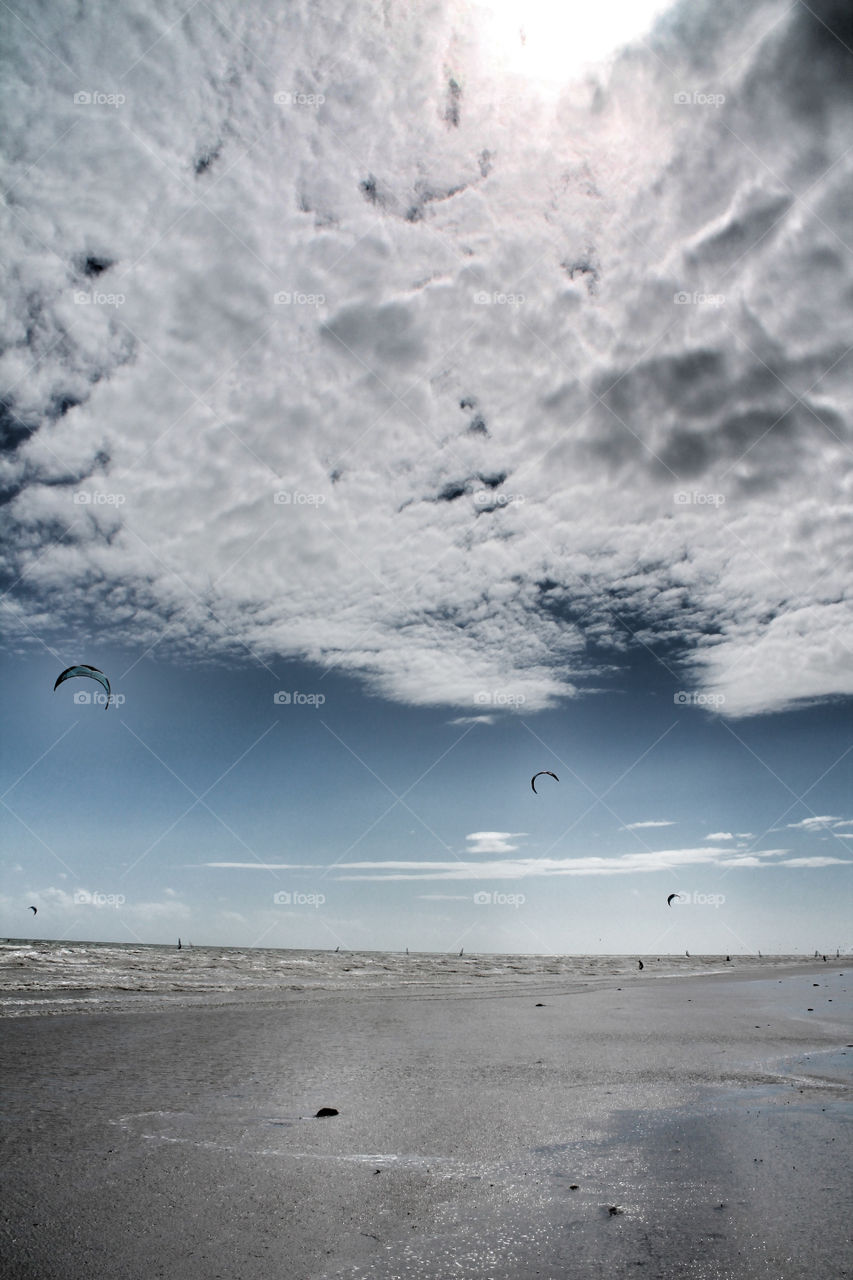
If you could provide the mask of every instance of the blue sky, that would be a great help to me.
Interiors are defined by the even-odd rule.
[[[1,932],[71,938],[482,951],[807,951],[847,946],[853,833],[853,428],[850,23],[836,0],[635,6],[598,5],[604,28],[572,28],[572,65],[548,57],[567,31],[548,6],[370,3],[148,5],[124,0],[73,14],[50,2],[0,14],[7,54],[0,442],[0,615],[4,688]],[[110,710],[73,700],[91,681],[52,685],[62,668],[82,661],[108,672],[118,701]]]
[[[545,951],[785,951],[844,946],[847,939],[851,761],[848,708],[836,705],[730,722],[697,706],[675,703],[678,688],[669,671],[646,653],[626,665],[607,691],[529,716],[521,709],[496,715],[492,723],[459,723],[452,709],[411,708],[366,695],[354,680],[295,663],[277,663],[275,674],[256,665],[175,666],[109,649],[101,659],[124,703],[108,708],[73,704],[72,681],[52,691],[57,665],[47,657],[6,660],[7,720],[17,731],[5,737],[3,830],[6,865],[5,933],[16,936],[15,915],[36,903],[42,936],[171,942],[178,934],[197,942],[293,946]],[[529,779],[537,769],[551,769],[560,780],[540,779],[534,796]],[[668,909],[665,898],[676,890],[684,901]],[[291,693],[290,704],[274,702],[279,690]],[[295,702],[296,693],[326,702]]]

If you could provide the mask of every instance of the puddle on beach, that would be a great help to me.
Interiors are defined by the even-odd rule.
[[[778,1115],[742,1117],[741,1111],[709,1097],[707,1105],[691,1111],[617,1111],[601,1139],[548,1144],[483,1170],[483,1179],[433,1213],[434,1229],[412,1241],[383,1238],[381,1225],[374,1224],[378,1254],[371,1263],[314,1273],[321,1280],[425,1280],[573,1280],[608,1280],[622,1275],[705,1280],[814,1280],[814,1259],[844,1257],[844,1214],[829,1210],[824,1192],[836,1189],[832,1202],[836,1207],[843,1152],[834,1147],[838,1117],[802,1104],[785,1113],[781,1130]],[[753,1088],[750,1101],[761,1101]]]

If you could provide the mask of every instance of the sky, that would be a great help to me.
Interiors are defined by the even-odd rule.
[[[853,834],[853,200],[853,18],[839,0],[572,5],[230,0],[54,3],[2,8],[2,355],[0,359],[0,617],[5,710],[0,761],[0,933],[10,936],[248,946],[531,952],[743,953],[849,949]],[[53,681],[76,662],[108,672],[112,705],[92,680]]]

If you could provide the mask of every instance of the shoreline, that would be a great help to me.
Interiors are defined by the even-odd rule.
[[[232,985],[202,980],[180,985],[178,979],[169,975],[170,987],[153,981],[148,985],[134,974],[135,986],[125,985],[122,973],[107,975],[102,984],[94,980],[78,985],[65,980],[61,969],[47,974],[41,987],[25,986],[18,975],[9,979],[8,967],[0,979],[0,1020],[24,1017],[54,1017],[85,1013],[133,1013],[149,1009],[223,1007],[345,995],[356,997],[367,994],[392,998],[404,991],[410,999],[497,998],[522,994],[569,994],[672,981],[722,978],[747,982],[770,976],[829,972],[845,963],[843,959],[739,958],[727,964],[721,956],[697,956],[692,959],[700,968],[674,969],[668,966],[684,957],[645,958],[642,972],[636,967],[637,957],[593,957],[593,961],[624,964],[625,968],[595,971],[496,972],[477,968],[495,957],[474,955],[464,958],[444,957],[457,967],[440,974],[420,975],[393,971],[384,963],[378,971],[342,969],[332,976],[284,975],[274,981],[235,981]],[[357,959],[363,956],[387,957],[390,953],[344,953],[335,959]],[[589,961],[587,956],[550,958],[552,962]]]
[[[296,1280],[443,1280],[451,1274],[472,1280],[589,1280],[626,1274],[703,1280],[788,1280],[849,1275],[848,1181],[853,1094],[849,1024],[853,970],[805,961],[791,972],[646,977],[562,991],[559,978],[505,992],[308,992],[214,1004],[9,1019],[4,1028],[9,1113],[4,1123],[9,1200],[3,1222],[4,1254],[19,1260],[9,1276],[67,1280],[67,1276],[255,1280],[280,1274]],[[322,1105],[340,1111],[331,1119],[312,1118]]]

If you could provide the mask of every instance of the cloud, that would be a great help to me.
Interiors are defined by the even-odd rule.
[[[668,820],[646,820],[625,825],[622,829],[627,830],[636,830],[648,828],[654,828],[665,827],[675,825],[674,821]]]
[[[473,855],[511,853],[517,851],[518,845],[510,842],[515,839],[526,834],[522,832],[477,832],[465,836],[469,846],[467,852]]]
[[[734,839],[733,833],[727,832],[717,832],[709,834],[705,838],[706,840],[719,841],[729,841]]]
[[[249,869],[266,871],[287,870],[317,870],[316,866],[312,864],[278,863],[263,862],[254,860],[245,862],[235,861],[214,861],[198,864],[183,864],[187,867],[206,867],[224,869]]]
[[[831,828],[837,825],[844,825],[841,819],[830,816],[812,816],[801,820],[799,822],[786,824],[785,829],[802,830],[808,832],[817,831],[822,829]]]
[[[744,862],[732,857],[730,850],[709,848],[693,849],[682,849],[630,853],[612,856],[590,856],[567,858],[520,858],[488,863],[478,863],[459,861],[364,861],[340,863],[333,868],[336,879],[347,881],[368,880],[503,880],[533,877],[618,875],[645,872],[673,871],[680,868],[701,865],[774,865],[760,861],[788,854],[784,849],[761,851]]]
[[[833,865],[853,865],[850,859],[839,858],[823,856],[813,856],[787,859],[780,865],[795,867],[819,867]]]
[[[62,59],[51,59],[22,24],[10,29],[6,184],[12,201],[0,380],[4,529],[5,631],[23,645],[52,628],[80,636],[100,627],[121,642],[169,654],[291,656],[353,673],[386,698],[489,715],[561,705],[618,666],[635,643],[666,653],[675,680],[732,717],[853,693],[851,389],[847,333],[853,264],[845,243],[850,158],[843,11],[828,0],[807,7],[766,0],[746,24],[736,1],[698,3],[549,104],[494,76],[479,47],[475,17],[441,5],[417,8],[386,32],[372,6],[355,6],[343,34],[330,9],[271,23],[263,8],[226,0],[158,38],[130,7],[113,6],[62,29]],[[109,42],[111,67],[133,69],[108,92],[92,51]],[[465,95],[448,121],[449,48]]]

